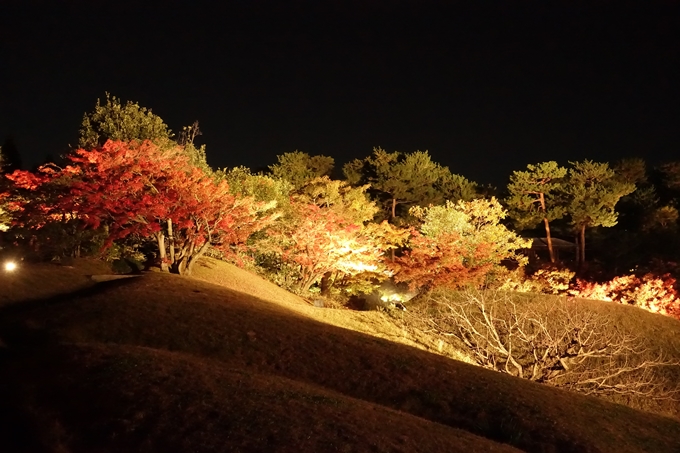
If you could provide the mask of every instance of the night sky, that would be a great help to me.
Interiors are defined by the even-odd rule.
[[[11,135],[28,168],[50,155],[60,155],[76,144],[81,118],[106,92],[151,108],[175,131],[197,119],[204,134],[196,142],[207,145],[208,161],[214,167],[242,165],[257,169],[276,163],[276,155],[295,150],[335,157],[337,167],[354,158],[368,156],[374,146],[405,152],[428,150],[436,161],[477,182],[503,186],[512,171],[543,160],[617,160],[624,157],[645,157],[651,164],[680,159],[680,2],[626,1],[503,2],[353,1],[249,1],[204,3],[199,1],[62,1],[0,0],[0,143]]]

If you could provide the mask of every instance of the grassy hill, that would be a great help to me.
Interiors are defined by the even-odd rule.
[[[39,265],[27,266],[15,274],[0,274],[0,374],[4,379],[0,391],[0,449],[7,452],[222,451],[416,451],[677,452],[680,444],[680,421],[517,379],[428,352],[425,345],[400,330],[379,314],[317,308],[260,278],[224,263],[205,259],[192,278],[153,273],[126,279],[98,282],[89,275],[105,272],[95,267]]]

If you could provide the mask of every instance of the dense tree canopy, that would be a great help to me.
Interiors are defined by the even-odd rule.
[[[585,263],[585,234],[586,228],[599,226],[608,227],[614,226],[617,222],[618,216],[615,206],[623,196],[630,194],[635,190],[635,184],[621,180],[607,163],[600,163],[587,160],[580,162],[571,162],[567,184],[564,189],[567,196],[566,209],[574,232],[578,234],[579,248],[579,263]]]
[[[476,185],[461,176],[451,174],[450,170],[432,161],[427,151],[423,152],[419,151],[407,154],[397,152],[389,153],[380,148],[374,148],[372,155],[364,159],[356,159],[346,164],[342,169],[346,178],[352,185],[370,185],[370,193],[383,209],[383,217],[395,222],[398,217],[403,221],[407,217],[409,207],[417,205],[442,204],[446,200],[455,201],[473,199],[476,195]]]
[[[440,286],[456,288],[468,285],[477,285],[482,283],[487,275],[500,265],[503,260],[515,260],[522,263],[526,260],[517,253],[520,249],[528,247],[529,243],[500,223],[507,213],[496,199],[478,199],[468,202],[461,201],[454,203],[447,201],[445,205],[425,208],[417,207],[412,208],[412,214],[422,222],[418,230],[413,229],[405,253],[395,258],[394,267],[396,280],[408,282],[412,287],[431,287]]]
[[[553,248],[550,227],[550,222],[562,218],[567,210],[560,202],[559,197],[563,189],[564,179],[568,170],[553,161],[539,163],[535,165],[529,164],[526,171],[516,171],[511,175],[508,187],[509,197],[505,200],[509,208],[510,216],[514,219],[516,226],[520,229],[536,227],[539,223],[543,222],[546,234],[551,262],[555,262],[555,254]]]
[[[141,106],[137,103],[128,101],[123,105],[120,99],[107,93],[104,105],[98,98],[94,111],[84,114],[80,132],[79,147],[88,150],[97,148],[104,145],[109,140],[115,141],[148,140],[158,145],[164,144],[173,137],[172,132],[159,116],[153,114],[151,110]]]
[[[174,140],[174,135],[171,130],[160,117],[152,113],[151,109],[141,107],[138,103],[129,101],[122,105],[120,99],[106,92],[106,101],[103,105],[99,99],[93,111],[84,114],[79,136],[79,147],[88,150],[94,149],[103,145],[109,140],[127,142],[136,141],[141,142],[147,140],[162,148],[180,148],[189,159],[190,163],[206,172],[211,171],[206,158],[205,145],[198,148],[194,145],[194,139],[201,134],[197,122],[182,129],[178,140]]]
[[[296,150],[290,153],[285,153],[278,156],[278,163],[270,166],[269,168],[273,176],[290,182],[294,188],[299,189],[318,177],[330,176],[334,166],[334,159],[323,155],[309,156],[311,155]]]
[[[329,288],[330,282],[364,273],[371,273],[385,278],[386,269],[382,258],[385,252],[403,240],[403,234],[385,222],[378,224],[370,222],[378,209],[366,194],[367,186],[353,188],[343,181],[333,180],[327,177],[318,177],[296,191],[291,199],[292,211],[289,217],[283,218],[269,229],[268,237],[260,242],[261,250],[271,250],[297,271],[297,289],[304,292],[316,283],[320,283],[324,290]]]
[[[193,144],[201,133],[196,122],[179,130],[178,138],[152,110],[107,94],[83,119],[78,147],[65,156],[63,168],[52,162],[33,172],[18,170],[17,151],[10,139],[0,151],[0,171],[11,174],[0,183],[0,230],[10,229],[11,239],[38,247],[40,241],[67,242],[57,253],[80,247],[88,230],[90,244],[117,245],[127,241],[154,245],[161,268],[190,273],[193,262],[211,247],[227,256],[248,256],[267,272],[287,272],[287,278],[304,292],[318,283],[322,290],[343,285],[357,277],[373,282],[390,275],[418,286],[456,286],[484,281],[504,260],[522,260],[516,252],[529,245],[506,227],[506,212],[493,196],[497,189],[481,187],[432,160],[427,151],[404,153],[375,148],[370,156],[343,165],[344,180],[331,180],[334,158],[297,151],[280,155],[267,173],[254,173],[245,166],[214,171],[207,163],[205,147]],[[527,165],[526,170],[512,172],[504,201],[517,230],[543,227],[552,259],[552,232],[576,235],[579,263],[585,262],[586,231],[594,254],[632,269],[637,261],[663,258],[670,267],[680,247],[677,235],[680,199],[680,163],[669,162],[649,172],[641,159],[624,159],[614,166],[590,161],[572,162],[568,169],[553,161]],[[605,246],[623,240],[628,247]]]
[[[189,273],[195,260],[204,254],[210,244],[228,254],[233,246],[242,245],[251,233],[264,226],[268,219],[257,215],[259,211],[269,207],[255,203],[252,198],[237,198],[231,195],[227,181],[216,181],[212,176],[193,166],[179,148],[163,148],[149,141],[133,142],[108,141],[101,147],[91,150],[80,149],[67,156],[69,163],[65,168],[42,167],[37,174],[16,171],[11,177],[18,187],[44,194],[49,198],[35,197],[23,204],[22,211],[41,210],[47,212],[43,222],[29,224],[34,228],[40,228],[49,220],[58,220],[66,215],[70,218],[77,218],[91,228],[106,227],[108,234],[106,245],[133,235],[141,238],[154,237],[157,242],[161,265],[165,270],[169,267],[181,273]],[[54,184],[60,181],[62,191],[54,197]]]

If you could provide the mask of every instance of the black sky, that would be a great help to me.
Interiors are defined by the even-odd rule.
[[[333,156],[338,167],[352,158],[368,156],[374,146],[401,151],[429,150],[435,160],[477,182],[503,185],[510,172],[543,160],[613,160],[633,156],[645,157],[652,163],[680,159],[680,2],[626,1],[503,2],[353,1],[272,1],[244,0],[239,2],[161,1],[64,1],[0,0],[0,140],[11,135],[28,166],[68,150],[69,144],[75,144],[82,115],[106,92],[151,108],[175,130],[199,120],[212,167],[243,165],[256,169],[276,162],[276,154],[296,150]]]

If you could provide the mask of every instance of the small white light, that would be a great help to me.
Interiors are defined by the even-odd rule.
[[[17,268],[17,264],[15,262],[11,261],[7,261],[6,263],[5,261],[4,267],[5,271],[11,272],[15,270]]]

